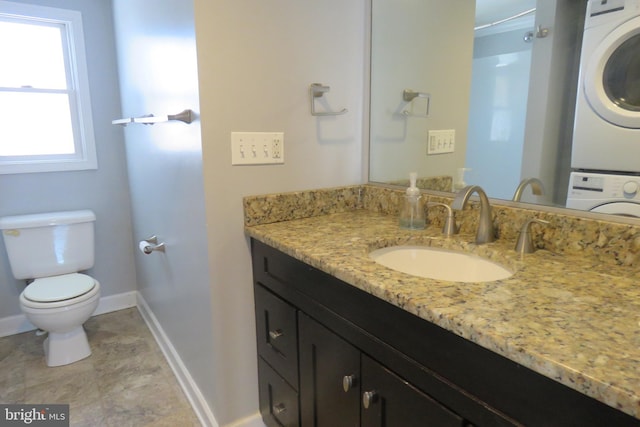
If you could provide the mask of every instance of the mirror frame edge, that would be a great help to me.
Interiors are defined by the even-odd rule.
[[[362,166],[361,171],[362,181],[372,185],[370,178],[370,130],[371,118],[370,113],[371,89],[372,47],[372,0],[365,0],[365,16],[363,46],[365,53],[363,72],[363,110],[362,115],[363,119],[362,128],[362,154],[361,158]]]

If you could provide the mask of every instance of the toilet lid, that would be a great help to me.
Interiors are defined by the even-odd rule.
[[[92,277],[77,273],[37,279],[27,286],[24,291],[24,296],[29,300],[37,302],[52,302],[65,300],[77,297],[90,291],[95,285],[95,281]]]

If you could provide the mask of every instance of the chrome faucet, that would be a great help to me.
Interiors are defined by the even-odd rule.
[[[525,222],[520,231],[518,239],[514,250],[521,254],[532,253],[535,251],[532,240],[530,230],[531,224],[535,223],[543,225],[548,225],[550,221],[534,218]]]
[[[544,195],[544,187],[542,182],[537,178],[526,178],[521,181],[518,186],[511,201],[520,201],[523,193],[527,185],[531,185],[532,193],[535,195]]]
[[[458,228],[455,221],[455,217],[453,213],[452,208],[448,205],[443,203],[435,202],[428,202],[427,205],[429,207],[435,207],[437,206],[446,208],[447,215],[445,220],[442,231],[444,235],[448,237],[458,233]]]
[[[464,209],[470,197],[474,192],[477,193],[480,199],[480,215],[476,237],[476,243],[481,244],[491,242],[495,240],[495,236],[491,214],[491,207],[485,191],[480,186],[474,185],[470,185],[460,190],[457,194],[451,205],[452,209],[460,210]]]

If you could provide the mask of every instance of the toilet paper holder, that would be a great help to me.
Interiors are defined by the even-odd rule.
[[[154,251],[165,252],[165,243],[163,242],[158,244],[158,237],[154,235],[150,237],[139,242],[139,248],[143,253],[148,255],[154,252]]]

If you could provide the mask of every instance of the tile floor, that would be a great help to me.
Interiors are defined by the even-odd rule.
[[[70,404],[70,426],[106,427],[145,426],[201,426],[163,355],[137,309],[133,308],[92,317],[85,326],[93,354],[88,358],[66,366],[50,368],[45,365],[42,347],[43,336],[38,337],[32,332],[0,338],[0,402],[41,404],[56,403]]]

